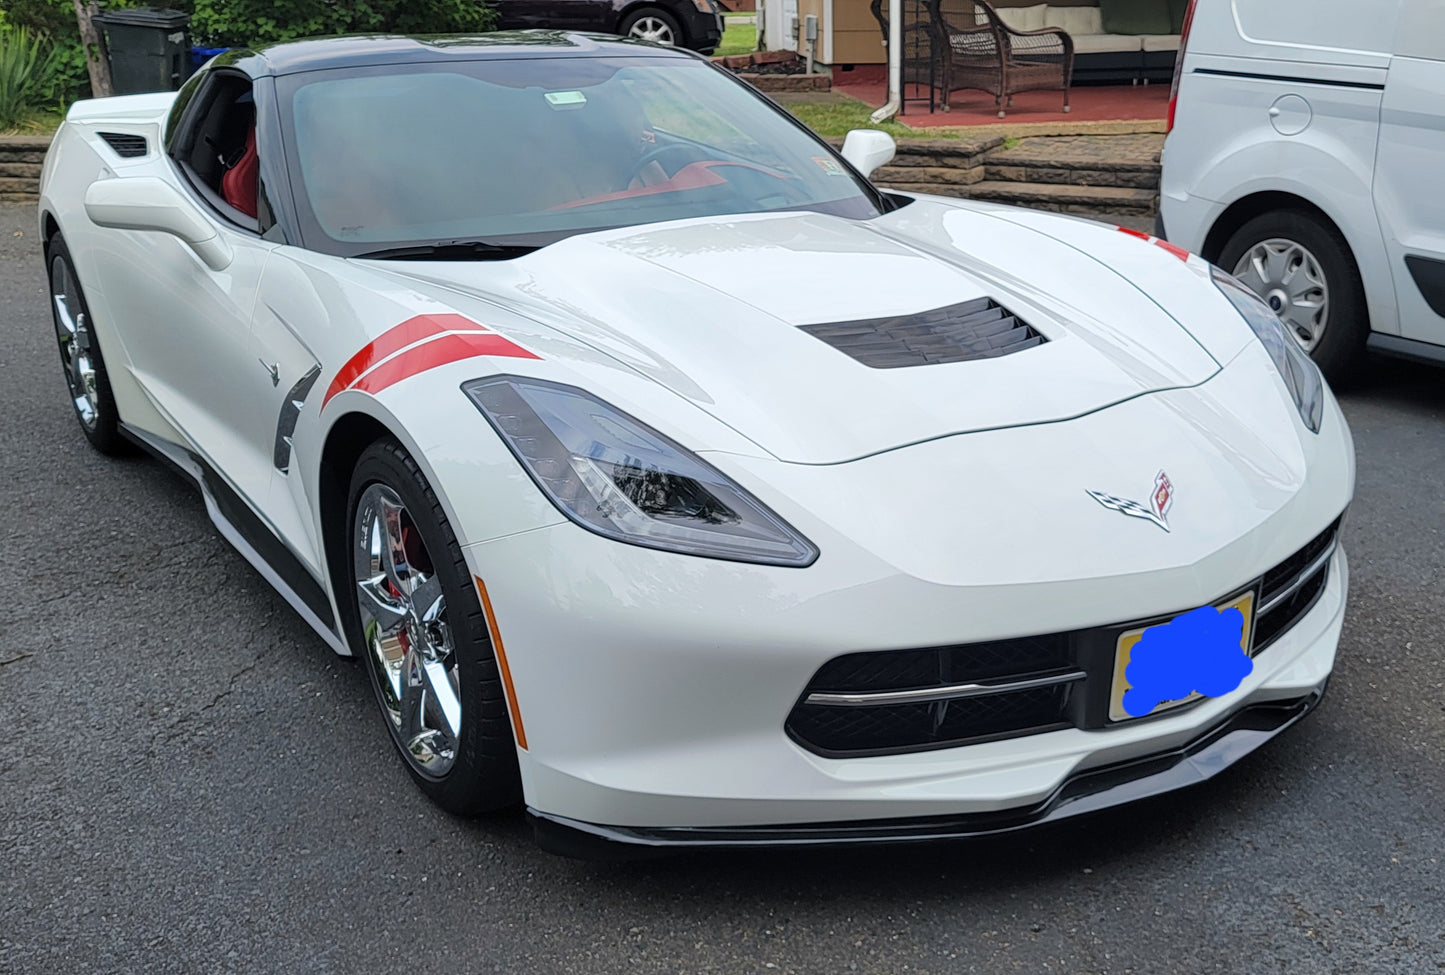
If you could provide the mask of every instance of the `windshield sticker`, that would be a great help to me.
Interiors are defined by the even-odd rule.
[[[834,159],[827,157],[812,157],[814,161],[824,173],[830,176],[847,176],[846,172],[842,166]]]
[[[544,93],[545,100],[554,108],[560,109],[577,108],[586,105],[586,97],[581,91],[575,90],[568,91],[557,91]]]

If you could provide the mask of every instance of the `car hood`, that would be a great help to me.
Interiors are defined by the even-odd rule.
[[[702,219],[575,236],[508,262],[389,263],[388,271],[502,305],[619,361],[695,404],[781,460],[809,464],[839,463],[954,434],[1050,422],[1084,415],[1150,392],[1199,385],[1220,370],[1214,358],[1145,292],[1085,250],[982,210],[923,200],[868,222],[800,212]],[[804,330],[803,326],[915,315],[980,298],[992,298],[1047,339],[1038,346],[995,358],[896,368],[872,368]]]

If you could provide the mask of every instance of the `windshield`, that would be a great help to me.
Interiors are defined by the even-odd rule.
[[[591,230],[694,217],[785,210],[816,210],[859,219],[877,216],[876,196],[833,153],[761,99],[708,63],[687,57],[645,57],[484,60],[317,72],[284,78],[281,94],[306,241],[314,249],[350,256],[398,246],[469,240],[538,245]]]

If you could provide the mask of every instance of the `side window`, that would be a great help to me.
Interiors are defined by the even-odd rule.
[[[1357,0],[1234,0],[1234,15],[1244,38],[1255,43],[1282,45],[1291,50],[1290,59],[1309,60],[1309,47],[1386,55],[1396,31],[1401,0],[1373,0],[1363,5]]]
[[[192,98],[193,106],[186,111],[169,153],[200,196],[230,222],[259,233],[270,220],[260,193],[259,162],[256,139],[256,106],[250,79],[241,74],[217,72],[207,78]]]
[[[1445,61],[1445,0],[1405,0],[1394,52],[1397,56],[1439,61]]]

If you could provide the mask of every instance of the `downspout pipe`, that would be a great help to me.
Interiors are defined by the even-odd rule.
[[[897,115],[902,106],[902,16],[903,0],[889,0],[888,86],[888,102],[870,115],[870,121],[875,124],[880,123]]]

